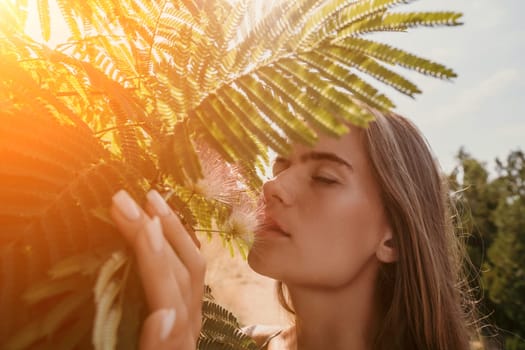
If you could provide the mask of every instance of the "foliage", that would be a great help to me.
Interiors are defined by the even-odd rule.
[[[198,344],[198,349],[239,349],[254,350],[258,349],[252,339],[240,330],[240,325],[234,316],[227,310],[215,303],[210,289],[206,288],[204,299],[203,312],[203,325],[201,335]]]
[[[473,158],[462,149],[458,155],[459,165],[451,175],[455,189],[460,195],[459,202],[464,209],[461,221],[466,232],[470,233],[468,241],[469,253],[473,263],[472,276],[481,275],[483,289],[479,291],[479,299],[483,298],[482,310],[490,314],[489,321],[498,326],[506,350],[525,349],[525,180],[525,154],[521,150],[512,151],[504,162],[497,159],[496,176],[491,179],[485,165]],[[491,335],[489,328],[486,335]]]
[[[0,345],[6,349],[68,349],[79,347],[134,349],[145,308],[133,260],[106,214],[112,193],[124,187],[141,203],[148,189],[157,188],[180,215],[189,231],[216,232],[244,253],[248,244],[243,240],[250,232],[251,202],[261,182],[256,170],[265,168],[268,147],[279,153],[287,152],[290,142],[314,143],[319,131],[338,136],[348,130],[347,122],[364,126],[372,118],[367,106],[383,110],[395,107],[392,101],[361,76],[368,75],[411,97],[420,92],[416,85],[387,67],[393,64],[446,80],[455,76],[449,68],[395,48],[363,38],[364,34],[380,31],[405,31],[419,26],[457,25],[460,15],[453,13],[393,13],[390,8],[410,2],[399,0],[362,1],[310,0],[277,2],[261,19],[246,26],[246,20],[255,17],[250,2],[171,0],[163,1],[117,0],[77,1],[56,0],[71,37],[54,51],[26,36],[23,31],[27,17],[27,1],[3,0],[0,22],[0,208],[0,285]],[[205,303],[202,348],[212,347],[220,331],[230,338],[228,348],[247,346],[227,314]],[[43,38],[50,39],[53,25],[49,0],[37,1]],[[241,34],[236,33],[239,27],[248,28]]]

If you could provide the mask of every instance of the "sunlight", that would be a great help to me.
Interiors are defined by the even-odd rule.
[[[47,42],[43,39],[40,24],[37,0],[28,0],[28,15],[26,23],[25,32],[33,39],[40,42],[45,43],[51,47],[55,47],[59,44],[66,42],[70,33],[66,23],[63,19],[57,4],[55,0],[49,0],[50,23],[52,23],[51,30],[50,40]]]

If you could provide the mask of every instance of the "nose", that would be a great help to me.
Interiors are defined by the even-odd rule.
[[[286,206],[292,205],[294,200],[294,196],[292,192],[292,189],[289,183],[289,179],[284,179],[285,174],[283,173],[267,181],[263,185],[263,195],[264,201],[267,206],[278,204]]]

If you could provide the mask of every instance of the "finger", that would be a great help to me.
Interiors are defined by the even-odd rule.
[[[152,247],[144,237],[148,237],[145,227],[150,218],[125,191],[120,191],[113,196],[113,205],[110,210],[113,219],[122,234],[134,248],[137,258],[140,273],[147,299],[151,310],[167,306],[169,298],[163,291],[177,289],[177,298],[180,302],[184,302],[200,315],[197,303],[202,296],[198,291],[202,290],[203,278],[201,282],[194,282],[197,276],[192,276],[183,263],[166,242],[164,256],[157,256],[147,247]],[[191,247],[196,250],[195,246]],[[173,284],[177,285],[168,287]]]
[[[144,322],[140,339],[140,350],[160,349],[162,348],[162,344],[167,342],[168,338],[173,331],[176,320],[176,310],[172,308],[170,309],[160,309],[150,314]]]
[[[113,197],[113,204],[111,208],[111,214],[113,219],[120,231],[132,246],[136,249],[137,243],[138,231],[143,230],[144,226],[150,217],[141,209],[126,191],[118,191]],[[179,272],[186,269],[178,257],[172,253],[168,253],[170,261],[170,265],[180,267],[175,271]],[[188,273],[185,270],[183,275]],[[152,215],[155,216],[154,211]]]
[[[126,240],[127,240],[130,245],[135,246],[135,241],[137,233],[143,226],[146,218],[149,216],[141,209],[127,192],[123,190],[119,190],[112,198],[112,205],[110,209],[110,213],[113,220]]]
[[[175,277],[171,270],[174,264],[169,258],[169,254],[165,251],[168,247],[163,236],[159,219],[151,220],[129,195],[126,191],[120,191],[113,196],[113,205],[111,209],[111,214],[114,221],[123,235],[134,248],[135,253],[137,257],[138,268],[150,310],[170,306],[174,298],[181,299],[180,292]]]
[[[177,216],[169,207],[157,191],[153,190],[147,194],[148,203],[146,207],[151,214],[159,216],[163,225],[163,230],[166,237],[181,260],[188,270],[192,281],[192,286],[194,299],[200,300],[202,299],[205,268],[205,262],[203,257],[199,250],[194,245],[192,241],[188,236],[184,227]],[[196,308],[201,305],[195,305]]]
[[[141,230],[145,223],[150,217],[133,199],[126,191],[122,190],[114,195],[112,199],[113,203],[110,212],[113,219],[120,231],[131,246],[135,246],[136,242],[137,231]],[[156,215],[155,211],[150,210],[151,217]]]
[[[198,335],[201,327],[202,300],[204,291],[205,261],[202,255],[189,238],[184,227],[181,223],[177,216],[169,207],[157,191],[152,190],[147,195],[148,203],[146,207],[148,212],[152,215],[158,215],[161,219],[165,235],[188,270],[191,281],[191,298],[190,312],[194,315],[199,315],[193,318],[193,325],[194,333]]]
[[[196,349],[197,337],[188,332],[186,320],[182,319],[176,309],[159,309],[149,315],[144,322],[140,339],[140,350],[158,350],[163,349],[192,350]]]
[[[173,211],[166,202],[164,198],[155,190],[151,190],[147,195],[148,203],[146,204],[146,208],[151,210],[147,212],[149,212],[160,217],[175,215],[180,220],[179,216],[173,212]],[[181,223],[184,228],[186,233],[190,236],[197,248],[200,248],[201,244],[196,235],[194,230],[190,227],[187,227]]]
[[[137,259],[138,267],[147,300],[151,310],[173,307],[173,306],[180,307],[185,304],[185,300],[182,295],[181,289],[188,288],[180,285],[177,277],[173,270],[174,265],[172,260],[168,259],[170,249],[162,233],[162,229],[159,218],[155,217],[154,219],[148,219],[145,224],[143,230],[139,231],[136,238],[136,242],[135,251]],[[180,268],[183,269],[182,263]]]
[[[147,300],[150,310],[154,310],[175,307],[182,311],[182,315],[190,315],[188,308],[192,309],[191,314],[198,316],[189,321],[185,321],[186,327],[185,332],[193,335],[192,340],[200,331],[200,320],[201,310],[195,308],[195,298],[203,299],[201,294],[192,292],[192,284],[189,272],[170,247],[163,234],[161,223],[158,217],[151,219],[135,202],[125,191],[119,191],[113,198],[113,205],[111,209],[111,214],[114,221],[125,238],[134,248],[137,259],[138,267]],[[195,290],[202,289],[202,285]],[[190,328],[194,332],[187,332]]]
[[[192,276],[204,277],[205,262],[200,252],[196,246],[179,218],[171,209],[157,191],[153,190],[147,193],[148,206],[146,207],[155,215],[160,217],[165,235],[167,239],[174,249],[184,265],[188,268]]]

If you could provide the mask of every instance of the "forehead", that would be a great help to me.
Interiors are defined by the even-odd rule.
[[[332,153],[341,158],[353,164],[360,164],[367,161],[365,160],[367,159],[365,150],[362,129],[352,127],[350,132],[340,137],[334,137],[323,135],[319,135],[319,140],[315,145],[310,147],[302,144],[294,144],[290,157],[300,157],[302,154],[313,151],[319,152]]]

